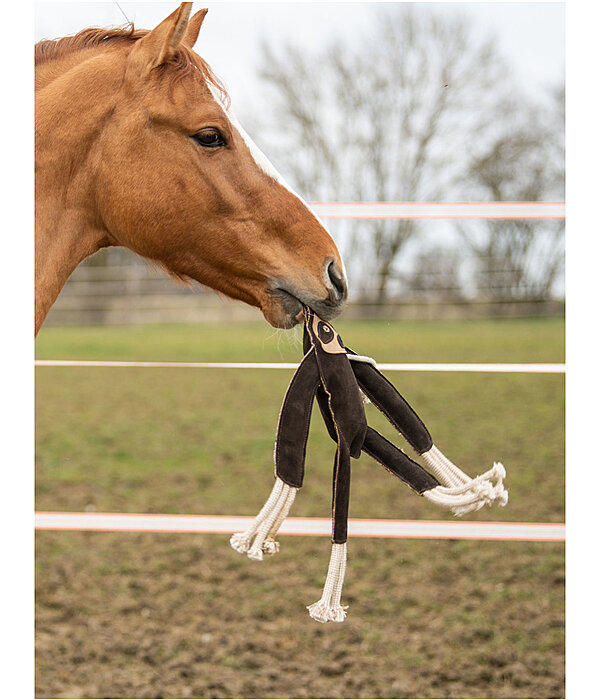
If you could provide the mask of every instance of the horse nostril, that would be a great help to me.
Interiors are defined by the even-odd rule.
[[[345,298],[347,290],[346,284],[342,274],[337,266],[335,261],[331,261],[327,268],[327,273],[335,291],[337,292],[338,300]]]

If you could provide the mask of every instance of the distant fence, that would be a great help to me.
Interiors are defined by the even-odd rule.
[[[170,322],[228,321],[259,319],[261,313],[246,305],[221,298],[213,292],[196,285],[189,287],[174,281],[163,271],[130,254],[130,264],[100,266],[83,264],[72,274],[47,318],[46,325],[96,324],[136,324]]]
[[[148,323],[258,320],[262,318],[259,311],[239,302],[233,302],[195,284],[190,287],[175,282],[164,272],[126,250],[107,249],[80,265],[71,276],[46,320],[46,325],[99,324],[139,324]],[[485,291],[474,298],[462,299],[451,290],[417,289],[406,295],[393,296],[383,305],[367,298],[351,298],[345,317],[366,318],[377,317],[411,319],[463,318],[468,317],[563,315],[565,302],[559,300],[537,299],[501,301],[491,300]],[[401,202],[378,203],[362,202],[311,203],[318,216],[330,219],[565,219],[565,205],[561,202],[481,202],[477,203]]]

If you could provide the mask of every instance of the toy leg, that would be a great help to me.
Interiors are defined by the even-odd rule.
[[[264,554],[275,554],[279,549],[279,545],[274,538],[282,522],[288,514],[297,493],[303,482],[305,453],[313,401],[315,391],[320,380],[314,353],[308,353],[295,374],[286,393],[279,418],[275,450],[276,480],[269,498],[246,532],[233,534],[230,541],[232,548],[254,560],[261,561]]]
[[[317,602],[307,606],[310,616],[318,622],[343,622],[346,616],[347,606],[341,605],[341,597],[346,568],[347,546],[347,524],[349,500],[350,474],[350,456],[348,446],[342,441],[336,453],[333,479],[332,548],[328,570],[322,596]]]

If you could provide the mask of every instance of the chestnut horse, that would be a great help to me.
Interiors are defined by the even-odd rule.
[[[347,295],[343,264],[331,236],[304,202],[286,184],[240,126],[229,109],[227,95],[205,61],[192,50],[207,11],[202,9],[190,18],[191,3],[184,3],[151,31],[130,29],[86,29],[74,36],[36,44],[36,334],[73,269],[85,258],[106,246],[123,246],[162,265],[175,278],[195,281],[261,309],[266,319],[275,327],[289,328],[299,321],[303,303],[313,308],[321,318],[329,320],[338,314]]]

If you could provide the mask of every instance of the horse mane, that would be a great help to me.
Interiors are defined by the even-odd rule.
[[[42,65],[50,61],[62,58],[80,51],[101,46],[115,46],[133,44],[141,38],[148,34],[150,30],[136,29],[132,22],[126,27],[117,27],[109,29],[101,28],[90,28],[84,29],[74,35],[51,40],[41,40],[35,44],[35,66]],[[220,80],[214,73],[206,61],[184,45],[180,45],[177,50],[172,61],[159,68],[172,70],[172,80],[177,81],[189,74],[193,70],[198,70],[205,81],[216,88],[225,102],[229,104],[229,96],[226,89]]]

